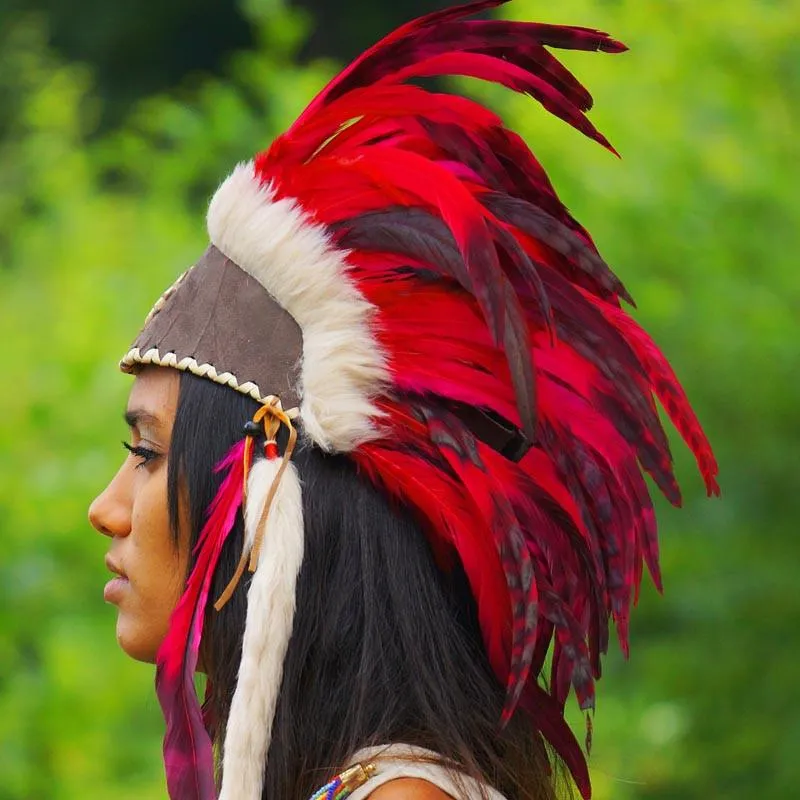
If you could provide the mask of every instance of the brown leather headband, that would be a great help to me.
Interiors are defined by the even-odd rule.
[[[303,341],[300,326],[271,296],[259,282],[211,244],[198,262],[163,295],[147,319],[143,328],[120,365],[123,371],[132,372],[141,364],[157,364],[191,372],[229,386],[262,401],[271,395],[280,397],[283,407],[288,409],[300,405],[298,380]]]

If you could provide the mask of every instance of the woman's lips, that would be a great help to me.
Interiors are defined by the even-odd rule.
[[[121,599],[122,595],[130,583],[122,570],[115,562],[110,555],[107,554],[105,560],[106,567],[117,576],[108,582],[104,588],[104,600],[109,603],[117,603]]]
[[[105,586],[103,595],[106,602],[111,603],[118,603],[124,592],[128,587],[129,583],[128,579],[122,576],[118,576],[109,581]]]

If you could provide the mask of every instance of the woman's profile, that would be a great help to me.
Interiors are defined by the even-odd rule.
[[[666,358],[622,306],[632,300],[579,223],[569,214],[527,144],[477,101],[411,83],[419,77],[474,76],[529,94],[551,113],[613,151],[586,116],[590,96],[547,47],[618,52],[625,47],[604,33],[584,28],[471,18],[506,1],[485,0],[422,17],[393,32],[332,79],[287,131],[251,161],[236,166],[209,203],[209,249],[158,300],[120,366],[134,377],[125,415],[132,434],[121,469],[89,508],[93,527],[110,538],[105,599],[118,607],[117,639],[128,656],[157,664],[156,690],[167,723],[163,756],[172,800],[442,799],[543,800],[554,798],[562,764],[586,798],[590,789],[584,752],[563,717],[571,692],[589,718],[612,619],[625,650],[629,612],[645,566],[660,584],[655,518],[644,473],[675,503],[680,499],[656,398],[694,453],[709,492],[716,492],[716,464],[707,440]],[[207,676],[203,703],[196,694],[196,673]]]

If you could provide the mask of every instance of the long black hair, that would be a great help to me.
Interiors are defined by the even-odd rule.
[[[349,757],[362,747],[400,742],[426,747],[463,772],[492,785],[511,800],[552,800],[555,796],[553,772],[542,740],[525,719],[516,718],[501,732],[498,727],[505,694],[488,664],[480,633],[475,605],[462,569],[457,565],[445,572],[437,567],[423,531],[406,511],[391,504],[378,489],[358,475],[351,460],[300,443],[293,456],[303,485],[305,556],[297,587],[297,610],[287,655],[268,757],[263,797],[304,800],[346,765]],[[212,470],[243,432],[243,426],[257,410],[256,402],[230,389],[189,374],[182,374],[178,407],[173,427],[168,473],[170,514],[176,531],[179,517],[189,520],[193,546],[221,479]],[[221,745],[237,677],[246,611],[246,577],[222,611],[208,610],[200,658],[211,683],[209,703],[216,744]],[[217,597],[228,582],[239,559],[243,539],[241,514],[222,554],[210,596]]]

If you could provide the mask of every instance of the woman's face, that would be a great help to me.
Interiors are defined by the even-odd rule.
[[[138,374],[131,390],[125,416],[130,428],[129,452],[116,475],[90,506],[89,519],[95,529],[111,539],[105,565],[116,575],[105,587],[104,599],[118,608],[117,638],[122,649],[134,659],[152,662],[167,631],[170,616],[183,590],[188,562],[188,534],[183,524],[176,546],[171,530],[168,510],[167,465],[171,435],[179,394],[179,373],[169,368],[147,367]]]

